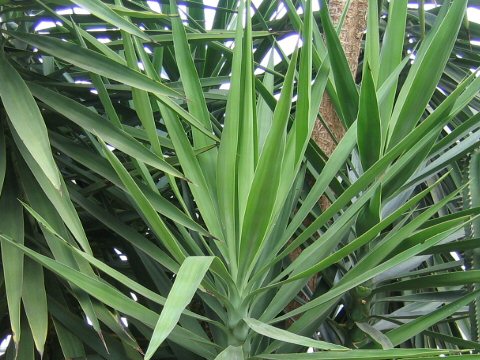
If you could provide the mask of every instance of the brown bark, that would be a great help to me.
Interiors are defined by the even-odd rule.
[[[362,38],[366,28],[366,17],[368,4],[368,0],[353,0],[347,12],[339,37],[351,71],[354,77],[358,67],[358,60],[362,45]],[[334,108],[329,96],[325,92],[320,108],[320,113],[323,120],[330,131],[330,133],[318,118],[313,129],[312,137],[325,154],[329,156],[332,154],[338,142],[345,134],[345,129]],[[329,9],[330,15],[334,24],[338,24],[346,4],[348,0],[329,0]],[[329,201],[324,195],[319,200],[322,210],[327,209],[330,205]],[[316,288],[317,282],[317,277],[315,276],[309,280],[308,285],[312,291]],[[290,259],[293,261],[299,256],[302,250],[298,248],[289,255]],[[296,308],[301,304],[293,300],[286,308],[287,312]],[[293,322],[288,321],[287,327]]]
[[[350,67],[351,73],[355,76],[358,65],[358,59],[362,44],[362,39],[366,26],[366,16],[368,4],[368,0],[353,0],[351,4],[344,21],[339,37]],[[323,124],[318,119],[315,125],[312,135],[312,137],[326,155],[330,156],[335,148],[337,143],[343,136],[345,132],[344,127],[335,111],[334,107],[329,96],[325,92],[320,108],[320,113],[324,122],[333,135],[333,138]],[[347,0],[330,0],[329,10],[334,24],[338,24]]]

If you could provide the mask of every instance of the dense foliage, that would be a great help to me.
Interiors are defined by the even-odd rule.
[[[206,1],[80,0],[0,1],[0,242],[1,246],[0,299],[0,340],[12,335],[5,359],[100,359],[351,359],[478,358],[480,313],[479,178],[480,79],[475,72],[479,64],[479,24],[467,20],[467,8],[478,8],[478,1],[456,0],[409,4],[407,0],[369,1],[367,29],[358,74],[352,76],[325,1],[220,0],[214,5]],[[324,92],[328,93],[347,132],[328,158],[310,138]],[[294,52],[286,52],[282,44],[300,35]],[[318,204],[321,195],[328,199],[329,207]]]

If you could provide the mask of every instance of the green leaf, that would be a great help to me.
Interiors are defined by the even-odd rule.
[[[407,237],[411,235],[417,228],[451,201],[457,194],[455,191],[417,216],[411,221],[400,228],[399,231],[392,231],[365,255],[348,274],[344,279],[355,275],[357,276],[379,264],[390,255],[393,250]],[[433,232],[426,232],[423,237],[423,241],[418,243],[422,244],[426,243],[428,239],[444,234],[461,225],[461,222],[460,225],[452,226],[447,229],[443,232],[431,231]]]
[[[231,88],[229,92],[225,112],[224,126],[220,143],[217,164],[217,192],[220,218],[221,220],[224,239],[227,245],[228,253],[228,262],[233,277],[236,278],[238,269],[237,250],[239,246],[238,236],[240,225],[237,218],[238,199],[237,196],[237,160],[239,125],[240,119],[239,115],[242,75],[242,50],[243,30],[242,26],[244,9],[244,1],[240,1],[239,5],[235,39],[235,45],[232,63],[232,69]]]
[[[389,12],[391,16],[389,16],[382,43],[380,53],[378,80],[377,86],[379,89],[395,71],[396,68],[401,62],[404,44],[408,0],[393,0],[389,2]],[[385,102],[380,102],[380,111],[382,122],[383,135],[385,136],[395,99],[398,75],[397,75],[392,86],[389,90]]]
[[[86,356],[84,348],[80,340],[58,321],[53,318],[53,322],[55,329],[62,351],[63,355],[67,358],[81,358]]]
[[[192,125],[214,140],[218,140],[211,132],[204,128],[200,122],[192,115],[175,102],[168,97],[182,98],[182,95],[159,82],[151,79],[137,71],[130,68],[94,51],[80,47],[75,44],[48,37],[17,32],[8,32],[8,34],[31,45],[93,73],[112,79],[124,84],[153,93],[160,101],[173,110]]]
[[[397,328],[390,331],[386,334],[395,346],[400,344],[422,331],[447,318],[463,307],[472,302],[478,295],[480,291],[476,291],[472,292],[463,297],[428,314],[417,318]]]
[[[34,343],[31,331],[29,329],[27,320],[24,314],[22,312],[22,317],[21,321],[22,331],[23,336],[18,344],[16,344],[16,350],[15,357],[12,357],[12,359],[33,360],[35,359],[34,347]]]
[[[480,88],[480,78],[476,78],[474,72],[472,74],[459,83],[452,93],[413,131],[409,134],[412,135],[425,124],[432,123],[446,124],[450,120],[464,107],[471,101]],[[390,179],[387,180],[384,189],[385,196],[391,195],[392,191],[398,190],[403,183],[414,173],[429,153],[431,148],[442,129],[437,126],[436,129],[431,129],[429,133],[425,133],[424,138],[417,142],[409,151],[412,156],[405,156],[397,163],[402,163],[402,172],[398,173]]]
[[[386,182],[394,180],[405,175],[402,171],[413,161],[417,161],[416,157],[420,149],[433,141],[436,137],[435,131],[440,132],[441,128],[447,123],[450,117],[441,115],[451,107],[452,103],[461,102],[459,106],[450,112],[455,113],[465,106],[466,100],[470,98],[460,100],[462,92],[474,77],[473,73],[469,78],[462,82],[454,92],[456,96],[451,95],[424,121],[418,126],[399,143],[397,144],[381,158],[364,174],[344,192],[340,195],[334,203],[308,226],[288,247],[285,255],[300,245],[318,229],[356,194],[360,190],[353,190],[362,188],[368,183],[372,182],[374,178],[384,172],[390,163],[405,151],[409,156],[404,155],[395,162],[385,178]],[[313,187],[306,199],[285,232],[284,243],[289,239],[300,225],[304,218],[317,202],[319,197],[325,190],[330,180],[335,176],[336,172],[327,177],[322,176]],[[348,156],[347,149],[354,145],[352,137],[356,135],[356,121],[347,132],[327,163],[334,168],[339,166],[336,159],[337,151],[339,156]],[[326,169],[322,172],[327,173]]]
[[[116,13],[111,9],[107,5],[100,1],[90,0],[70,0],[74,3],[84,8],[99,18],[131,34],[139,37],[145,40],[150,40],[150,37],[142,31],[135,25],[121,16]]]
[[[54,206],[57,212],[74,236],[77,241],[85,251],[91,253],[91,249],[81,222],[75,209],[70,199],[65,185],[61,177],[61,191],[59,191],[50,183],[37,164],[30,155],[17,135],[14,128],[11,132],[18,149],[22,155],[24,160],[33,175],[35,173],[35,179],[49,200]],[[22,168],[22,174],[26,177],[29,172],[23,164],[24,163],[20,161]]]
[[[478,207],[480,204],[480,188],[479,184],[480,176],[480,153],[478,150],[470,157],[469,172],[468,177],[470,182],[468,187],[469,193],[469,198],[470,202],[469,207],[472,208]],[[472,229],[471,227],[473,237],[480,235],[480,221],[478,218],[472,222]]]
[[[293,91],[293,84],[298,52],[296,51],[292,57],[279,101],[273,115],[272,127],[267,137],[264,148],[257,165],[249,194],[242,226],[239,259],[244,271],[251,264],[255,264],[256,259],[261,249],[267,233],[272,223],[271,218],[277,215],[273,213],[281,175],[281,168],[285,150],[285,133],[289,117],[291,106],[291,99]],[[264,214],[259,217],[258,214]]]
[[[360,212],[357,218],[356,223],[356,227],[357,235],[361,235],[380,222],[381,218],[381,197],[382,189],[378,188],[375,193],[367,204],[363,208]]]
[[[167,248],[177,262],[182,262],[185,257],[184,251],[182,247],[165,224],[134,180],[115,155],[107,148],[105,143],[100,140],[101,142],[104,155],[107,158],[121,180],[129,194],[136,204],[139,210],[145,217],[147,221],[158,238]]]
[[[425,1],[423,0],[419,0],[418,6],[418,10],[419,24],[421,33],[421,38],[424,39],[425,37]]]
[[[113,169],[109,165],[108,161],[97,154],[88,150],[84,147],[78,145],[55,133],[51,133],[51,140],[53,146],[73,159],[114,184],[119,187],[123,187],[123,184]],[[156,192],[154,192],[148,187],[141,183],[138,184],[140,188],[151,203],[157,212],[179,224],[207,236],[211,236],[204,228],[187,216],[173,204]],[[72,199],[83,207],[82,197],[75,196],[75,193],[71,193]],[[89,211],[88,206],[85,210]],[[99,218],[104,219],[101,215]]]
[[[368,3],[367,23],[366,36],[365,49],[365,53],[364,66],[363,70],[365,73],[366,67],[370,67],[369,72],[371,72],[372,82],[376,84],[378,81],[380,63],[379,30],[379,19],[378,2],[373,2]],[[389,14],[389,21],[392,16],[396,14]]]
[[[452,227],[462,223],[468,220],[470,216],[460,216],[453,219],[449,219],[446,215],[441,217],[437,218],[438,222],[431,226],[426,226],[427,222],[423,224],[419,231],[416,232],[412,235],[403,241],[400,245],[396,247],[395,252],[399,252],[404,250],[416,244],[423,242],[425,238],[433,234],[442,232],[446,231]]]
[[[163,96],[181,97],[181,94],[158,82],[150,79],[136,70],[130,68],[94,51],[80,47],[76,44],[45,36],[16,32],[7,32],[11,36],[25,42],[30,45],[38,48],[52,55],[93,73],[112,79],[124,84]]]
[[[276,355],[264,354],[253,357],[255,358],[263,359],[282,360],[338,360],[342,359],[355,360],[390,360],[407,358],[412,359],[423,358],[429,355],[437,355],[448,353],[448,351],[442,351],[426,349],[403,349],[381,350],[367,350],[357,349],[359,350],[354,350],[339,352],[324,352],[297,354],[280,354]]]
[[[269,107],[267,102],[265,98],[260,94],[257,100],[257,119],[258,151],[258,157],[261,153],[267,136],[271,128],[272,124],[273,114],[273,110]],[[271,94],[273,95],[274,89],[274,75],[266,72],[264,76],[262,84],[263,84],[265,89]],[[273,50],[269,58],[269,62],[267,66],[269,69],[273,69],[274,65],[273,60]]]
[[[72,200],[87,211],[107,227],[132,244],[133,246],[141,251],[172,272],[177,272],[179,265],[157,246],[149,240],[121,221],[118,218],[104,210],[92,201],[84,197],[76,191],[71,191]]]
[[[194,143],[209,144],[210,150],[202,154],[196,154],[186,133],[184,128],[173,111],[162,104],[158,103],[159,108],[171,139],[174,144],[179,161],[185,174],[192,182],[189,186],[201,214],[210,232],[218,239],[222,239],[222,228],[219,221],[218,210],[216,204],[215,181],[215,163],[217,150],[212,147],[213,143],[198,132],[193,130]],[[209,114],[202,94],[201,98],[194,100],[201,92],[196,81],[191,76],[197,78],[195,66],[186,60],[180,62],[180,76],[185,78],[186,93],[193,98],[189,103],[189,109],[197,114],[206,127],[211,129]],[[182,36],[184,29],[175,24],[177,50],[186,57],[188,46]],[[145,53],[143,57],[147,72],[152,76],[158,76]],[[175,192],[175,184],[172,188]]]
[[[3,79],[0,91],[0,96],[11,123],[25,147],[48,179],[51,182],[55,189],[60,190],[61,184],[59,172],[52,155],[46,127],[42,116],[36,104],[34,99],[25,83],[15,69],[7,60],[4,50],[0,49],[0,77]]]
[[[160,104],[160,109],[171,138],[174,144],[179,161],[185,174],[191,182],[190,188],[199,210],[211,234],[217,238],[222,240],[222,228],[220,224],[218,212],[215,200],[215,195],[208,185],[199,162],[189,141],[188,137],[175,114],[169,109]]]
[[[77,315],[70,310],[61,292],[55,298],[52,294],[48,296],[48,303],[49,311],[52,316],[56,329],[62,329],[64,333],[63,336],[64,343],[60,342],[63,351],[67,351],[81,354],[86,352],[82,344],[88,345],[88,351],[93,351],[104,359],[113,360],[113,356],[119,353],[113,349],[108,348],[104,337],[99,335],[85,322],[84,318]],[[55,291],[50,290],[51,293],[55,293]],[[66,345],[65,341],[70,341]]]
[[[388,337],[368,323],[364,323],[356,322],[356,325],[373,340],[380,345],[384,350],[393,349],[393,345]]]
[[[458,286],[471,284],[480,282],[480,270],[470,270],[468,271],[462,271],[423,276],[411,279],[399,281],[391,284],[380,286],[375,289],[375,292],[392,291],[411,290],[425,288],[439,287]]]
[[[24,276],[23,253],[12,245],[2,242],[1,247],[2,262],[5,287],[5,294],[8,306],[8,310],[12,332],[13,340],[17,346],[21,337],[21,303],[22,287]],[[3,214],[0,217],[0,233],[9,236],[14,242],[23,244],[24,240],[24,234],[23,211],[21,205],[17,199],[19,195],[13,172],[9,172],[6,177],[4,186],[0,198],[0,212]]]
[[[302,40],[304,45],[301,47],[299,66],[298,89],[298,99],[295,117],[295,127],[296,143],[295,164],[304,156],[303,149],[304,139],[308,136],[310,121],[312,87],[312,52],[313,36],[312,25],[313,21],[312,2],[311,0],[307,0],[304,7],[304,12],[305,16],[304,21],[304,25],[302,29]]]
[[[111,59],[117,62],[125,65],[126,63],[124,58],[109,47],[105,44],[99,41],[95,36],[91,34],[87,31],[78,26],[72,21],[61,15],[56,11],[48,6],[40,0],[35,1],[40,5],[51,15],[59,19],[67,29],[72,30],[79,33],[81,37],[87,41],[90,45],[94,47],[106,56]]]
[[[167,299],[159,295],[132,280],[118,271],[112,268],[88,254],[80,251],[80,250],[73,248],[71,249],[76,252],[83,257],[93,265],[103,272],[107,274],[113,278],[122,282],[126,286],[137,293],[161,305],[165,305]],[[196,319],[212,323],[215,323],[208,318],[194,313],[186,309],[183,312],[185,315],[196,318]],[[179,269],[176,269],[176,273],[178,273]]]
[[[389,321],[400,326],[456,301],[478,287],[478,223],[475,195],[478,185],[458,192],[469,176],[464,168],[478,142],[479,79],[462,80],[478,65],[476,55],[479,27],[467,22],[455,36],[451,60],[441,71],[438,84],[426,82],[408,90],[426,98],[423,89],[438,86],[424,104],[412,110],[422,112],[413,128],[389,146],[385,144],[394,127],[389,125],[395,103],[411,106],[399,93],[414,66],[432,47],[434,36],[420,37],[423,24],[427,34],[438,34],[457,2],[449,0],[419,16],[408,0],[368,1],[368,29],[358,44],[363,49],[359,73],[350,75],[338,42],[341,24],[358,2],[349,0],[334,14],[335,1],[322,1],[320,10],[312,13],[310,0],[219,0],[215,7],[196,0],[159,0],[160,12],[149,10],[150,2],[131,0],[99,1],[150,38],[145,40],[92,14],[82,14],[72,1],[49,0],[0,1],[1,33],[7,60],[40,97],[35,99],[47,126],[54,160],[59,168],[60,192],[48,179],[8,119],[5,109],[1,110],[0,172],[14,179],[3,186],[0,201],[13,182],[19,182],[13,196],[31,205],[25,207],[39,223],[28,217],[24,233],[30,255],[55,272],[47,271],[49,342],[58,346],[45,346],[45,358],[142,359],[137,343],[145,350],[183,259],[189,256],[216,256],[200,288],[151,359],[317,358],[400,359],[476,358],[474,342],[460,339],[466,328],[476,340],[477,294],[468,312],[466,305],[414,335],[392,351],[325,351],[306,353],[305,345],[318,338],[332,344],[393,347],[390,340],[372,327]],[[344,126],[348,121],[344,112],[351,112],[350,126],[331,157],[326,157],[310,138],[325,88]],[[33,360],[35,346],[26,315],[22,314],[21,356]],[[11,333],[3,268],[0,275],[0,313],[3,333]],[[301,37],[296,70],[291,62],[297,55],[284,52],[284,40]],[[357,290],[363,285],[373,289],[372,305],[360,305]],[[354,324],[356,305],[371,311],[368,323]],[[11,36],[24,33],[47,43],[42,49]],[[245,317],[260,320],[266,335],[259,334],[241,320]],[[290,87],[287,72],[292,71],[292,93],[279,101],[282,91]],[[274,113],[289,106],[281,122],[273,121]],[[367,93],[377,106],[360,108]],[[339,26],[329,24],[327,3],[333,18],[341,17]],[[45,20],[57,25],[45,31],[36,27]],[[5,358],[13,360],[16,354],[13,340]],[[113,151],[104,155],[99,136]],[[2,248],[20,246],[0,238]],[[371,128],[371,111],[380,127]],[[317,202],[323,194],[332,205]],[[363,91],[370,75],[370,92]],[[264,67],[270,53],[272,64]],[[167,171],[179,171],[176,178]],[[122,251],[120,259],[112,250]]]
[[[349,350],[348,348],[338,345],[298,335],[282,329],[274,327],[252,318],[244,318],[243,320],[252,330],[261,335],[288,343],[292,343],[307,347],[310,347],[322,350],[335,351],[345,351]]]
[[[307,196],[294,216],[283,236],[283,243],[287,242],[302,223],[305,218],[314,206],[317,204],[320,197],[325,191],[330,183],[341,168],[350,154],[356,144],[357,136],[357,122],[355,122],[348,130],[328,160],[322,172],[322,176],[317,180],[310,190]],[[325,215],[331,217],[330,213]]]
[[[212,257],[187,257],[181,266],[177,275],[173,286],[170,291],[162,311],[156,325],[151,339],[145,355],[146,360],[151,359],[157,349],[168,336],[175,326],[186,306],[189,304],[208,270],[214,258]]]
[[[28,321],[33,337],[37,351],[43,356],[45,342],[46,342],[48,327],[48,320],[47,299],[44,282],[43,269],[38,263],[26,257],[24,264],[24,273],[22,299]]]
[[[387,217],[364,233],[340,249],[327,256],[323,259],[315,263],[311,268],[297,274],[292,279],[311,276],[312,274],[317,273],[323,270],[351,254],[356,250],[367,244],[374,239],[381,231],[389,226],[408,210],[413,207],[423,198],[429,194],[434,186],[438,185],[440,179],[438,182],[410,199],[404,204]],[[313,247],[305,250],[306,255],[308,256],[310,251],[315,250]],[[325,243],[320,245],[324,248]]]
[[[307,311],[304,316],[310,315],[309,314],[308,310],[314,311],[315,307],[328,303],[331,300],[335,299],[346,291],[351,289],[363,283],[389,269],[400,264],[428,248],[436,244],[454,232],[463,225],[461,225],[448,231],[434,236],[426,240],[422,243],[412,247],[382,263],[365,271],[358,265],[354,268],[357,270],[361,270],[356,273],[349,272],[348,275],[351,275],[347,278],[345,277],[336,286],[326,293],[303,305],[296,309],[291,311],[284,315],[277,317],[274,321],[280,321],[300,313]]]
[[[382,84],[377,83],[377,97],[380,111],[381,115],[382,125],[382,130],[385,132],[393,105],[392,98],[391,100],[392,93],[396,90],[398,79],[400,75],[408,63],[411,61],[409,57],[404,57],[399,64],[395,67]],[[388,107],[388,115],[383,114]],[[384,136],[386,134],[381,134]]]
[[[66,214],[70,211],[70,207],[62,207],[64,203],[58,203],[56,199],[50,203],[49,199],[38,184],[25,164],[20,163],[19,169],[20,177],[26,199],[31,206],[35,208],[39,215],[46,219],[54,230],[68,240],[71,245],[76,246],[74,240],[70,237],[69,232],[63,221],[62,215]],[[56,260],[77,270],[80,269],[90,276],[94,276],[93,270],[81,259],[73,257],[49,232],[43,232],[45,240],[51,252]],[[69,284],[75,297],[77,298],[83,311],[89,318],[95,331],[100,332],[100,325],[94,311],[91,299],[79,288],[72,284]],[[29,209],[24,205],[25,209]],[[59,209],[61,213],[56,210]]]
[[[108,5],[108,7],[116,13],[120,15],[144,19],[169,19],[172,15],[161,14],[153,11],[137,11],[123,6],[113,5]],[[131,34],[134,35],[136,34]]]
[[[127,133],[108,122],[102,117],[85,106],[67,97],[38,85],[31,83],[29,86],[34,96],[63,115],[68,119],[90,132],[96,134],[113,146],[133,157],[151,165],[161,170],[178,177],[183,177],[180,172],[151,152],[140,143]]]
[[[212,131],[212,126],[209,113],[200,81],[187,39],[187,35],[181,19],[176,9],[178,8],[176,0],[170,0],[170,8],[173,12],[174,16],[171,20],[173,41],[177,63],[184,92],[188,100],[187,105],[190,113],[200,121],[206,129]],[[199,161],[205,174],[206,178],[210,180],[207,184],[210,186],[214,179],[211,175],[214,174],[216,155],[216,150],[207,154],[199,156]],[[212,145],[214,142],[203,134],[196,130],[193,130],[193,139],[195,147],[203,147]]]
[[[344,52],[338,36],[334,28],[328,11],[328,7],[325,0],[322,0],[320,12],[320,16],[325,34],[327,48],[337,93],[341,99],[349,99],[349,101],[344,101],[340,102],[340,105],[345,123],[347,127],[351,126],[355,120],[358,111],[359,95]]]
[[[422,115],[427,104],[435,89],[444,69],[445,65],[448,60],[461,25],[467,4],[467,0],[459,0],[451,3],[446,15],[437,28],[432,31],[417,52],[416,59],[400,92],[389,125],[389,136],[388,143],[390,148],[410,132],[416,125]],[[448,6],[447,3],[443,6]]]
[[[235,38],[235,31],[229,30],[225,30],[211,29],[213,30],[198,32],[189,32],[185,34],[189,43],[194,42],[217,41],[231,40]],[[153,42],[166,45],[173,42],[173,33],[167,33],[165,34],[154,34],[149,36]],[[259,38],[271,36],[271,31],[252,31],[252,36],[255,38]],[[230,48],[225,46],[219,42],[211,44],[213,49],[215,47],[227,53],[233,52]],[[114,40],[109,43],[110,47],[116,47],[120,45],[122,41],[120,40]],[[208,82],[215,82],[215,76],[213,76],[202,79]],[[143,43],[147,43],[146,41],[138,39]],[[154,14],[161,15],[156,13]]]
[[[3,127],[0,123],[0,195],[2,192],[3,186],[5,178],[6,172],[7,161],[6,150],[6,143],[4,131]]]
[[[133,88],[132,91],[133,105],[149,139],[153,151],[158,157],[162,157],[162,150],[160,146],[159,139],[148,92],[139,89]],[[125,33],[122,33],[124,42],[125,54],[127,61],[127,65],[131,68],[138,66],[138,61],[131,36]]]
[[[161,305],[165,304],[166,299],[132,280],[123,274],[107,265],[94,257],[72,246],[69,250],[76,253],[100,270],[115,279],[122,282],[126,286],[137,293]],[[45,229],[64,243],[63,246],[69,243],[59,234],[52,227],[41,215],[24,203],[24,206],[28,211]],[[195,314],[188,310],[185,310],[184,313],[190,316],[206,321],[210,321],[208,318]],[[172,272],[177,273],[179,269],[175,268]],[[211,266],[218,271],[218,265],[216,266]]]
[[[456,345],[463,349],[471,349],[480,350],[480,346],[478,342],[467,340],[453,336],[446,335],[436,332],[426,330],[422,333],[430,337],[435,339],[439,339],[448,343]]]
[[[243,222],[248,210],[247,208],[250,191],[253,186],[256,162],[256,153],[258,153],[258,145],[255,141],[256,137],[255,133],[257,120],[253,104],[255,88],[253,78],[253,42],[251,34],[252,30],[251,11],[251,0],[242,0],[245,4],[245,26],[241,43],[236,43],[236,46],[242,46],[241,71],[239,98],[235,99],[238,103],[237,111],[240,120],[239,124],[238,141],[236,160],[237,171],[240,177],[237,181],[238,219],[241,233],[243,230]],[[240,22],[237,26],[244,26]]]
[[[214,360],[244,360],[244,356],[242,347],[240,346],[232,346],[230,345],[217,356]]]
[[[381,124],[376,94],[375,85],[369,63],[364,68],[360,99],[357,126],[357,140],[362,166],[364,171],[368,170],[380,157],[382,146],[382,135]]]
[[[94,278],[45,256],[37,253],[26,247],[13,241],[10,237],[0,235],[2,243],[12,244],[31,258],[40,263],[41,265],[80,287],[86,292],[108,305],[153,327],[155,320],[151,318],[156,314],[154,312],[137,303],[133,300],[102,280]]]

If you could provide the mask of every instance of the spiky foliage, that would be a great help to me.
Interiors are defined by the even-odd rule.
[[[263,1],[256,7],[249,1],[220,0],[215,7],[198,2],[160,1],[161,13],[152,10],[144,0],[1,1],[0,95],[3,103],[0,121],[0,229],[2,264],[1,335],[14,334],[5,357],[32,360],[38,352],[46,359],[304,359],[381,359],[454,357],[467,358],[480,347],[475,340],[479,274],[477,267],[464,264],[462,252],[478,253],[477,240],[469,229],[478,222],[478,200],[472,201],[462,164],[478,145],[480,79],[470,71],[478,66],[478,46],[468,40],[478,35],[478,25],[465,20],[466,7],[477,3],[464,0],[446,1],[432,10],[410,10],[406,0],[370,1],[368,27],[358,77],[352,77],[324,0],[316,12],[311,1]],[[329,159],[309,140],[324,91],[328,92],[347,131]],[[302,39],[293,53],[284,53],[278,43],[295,33]],[[323,211],[317,202],[324,194],[332,205]],[[56,25],[40,32],[37,27],[43,21]],[[471,173],[478,171],[474,156]],[[307,347],[320,351],[305,355]],[[213,18],[213,30],[205,26]]]

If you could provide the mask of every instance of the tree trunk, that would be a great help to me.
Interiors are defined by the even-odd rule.
[[[355,76],[358,66],[358,59],[362,44],[362,39],[366,26],[366,17],[368,4],[368,0],[353,0],[347,12],[339,37],[343,48],[346,55],[351,72]],[[329,132],[318,118],[313,131],[312,137],[326,155],[330,156],[335,148],[339,140],[343,137],[345,130],[343,125],[336,113],[329,96],[325,92],[320,108],[320,113],[323,120],[330,131]],[[330,0],[329,4],[329,9],[332,20],[335,25],[339,22],[347,0]]]
[[[366,17],[368,4],[368,0],[352,0],[347,12],[339,37],[348,61],[351,72],[355,76],[358,66],[358,60],[362,45],[362,40],[366,27]],[[341,121],[337,115],[329,96],[325,92],[320,108],[320,114],[330,133],[318,118],[316,121],[312,135],[313,139],[328,157],[332,154],[338,142],[344,135],[345,129]],[[346,4],[348,0],[329,0],[329,9],[330,15],[334,24],[338,24]],[[329,201],[324,195],[319,199],[322,210],[326,210],[330,205]],[[309,288],[314,291],[317,284],[317,277],[313,276],[308,283]],[[293,261],[299,256],[302,250],[298,248],[289,255],[290,259]],[[293,300],[287,307],[287,312],[296,308],[301,304]],[[287,322],[287,327],[292,323],[292,319]]]
[[[357,71],[358,65],[358,60],[362,45],[362,40],[366,27],[366,17],[368,5],[368,0],[357,0],[352,1],[346,15],[339,37],[349,65],[351,72],[354,77]],[[321,150],[329,157],[333,152],[337,144],[345,134],[345,129],[335,110],[333,103],[327,93],[325,93],[320,106],[320,113],[324,123],[317,119],[313,130],[312,137]],[[329,11],[333,22],[336,26],[340,19],[346,4],[348,0],[330,0]],[[320,205],[322,210],[326,210],[331,204],[325,195],[320,198]]]

